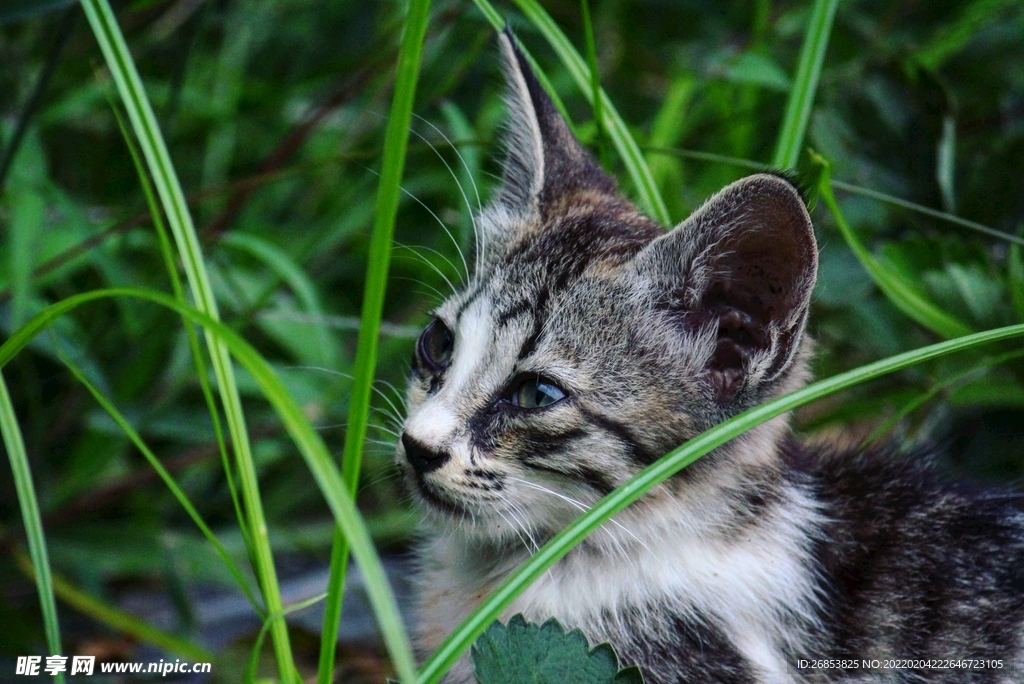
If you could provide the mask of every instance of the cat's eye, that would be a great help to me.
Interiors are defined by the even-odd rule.
[[[420,336],[417,345],[417,356],[419,360],[430,372],[437,373],[444,370],[450,363],[454,345],[454,336],[448,327],[439,319],[435,319],[427,327]]]
[[[534,375],[525,378],[519,383],[511,397],[513,405],[525,409],[535,409],[547,407],[559,401],[567,396],[566,392],[549,380],[542,376]]]

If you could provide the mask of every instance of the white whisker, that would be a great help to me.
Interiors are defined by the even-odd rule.
[[[438,266],[426,258],[412,247],[403,244],[395,243],[394,247],[409,250],[417,258],[435,271],[444,281],[449,287],[453,293],[457,291],[456,287]],[[413,260],[412,257],[405,257],[396,254],[395,259],[406,258]]]
[[[581,502],[573,498],[538,484],[519,478],[508,476],[507,479],[524,485],[554,496],[563,500],[572,505],[582,512],[586,512],[590,508]],[[610,522],[634,539],[639,544],[648,551],[651,549],[635,534],[619,522],[613,518],[607,522]],[[613,535],[610,535],[612,539],[617,541]]]

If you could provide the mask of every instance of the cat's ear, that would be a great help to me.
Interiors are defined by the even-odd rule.
[[[652,283],[659,306],[667,307],[689,334],[701,336],[706,341],[701,352],[711,393],[723,405],[743,394],[747,400],[760,400],[764,394],[756,390],[780,378],[790,369],[799,350],[817,270],[817,250],[811,221],[800,193],[786,178],[768,174],[758,174],[735,182],[707,201],[700,209],[671,232],[655,240],[637,255],[634,264]]]
[[[502,184],[496,201],[515,214],[543,216],[564,196],[575,191],[590,189],[609,194],[617,192],[615,183],[574,137],[569,127],[539,82],[510,30],[506,29],[498,36],[507,85],[506,102],[508,113],[508,130]]]

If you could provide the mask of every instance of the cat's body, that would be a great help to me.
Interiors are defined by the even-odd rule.
[[[783,178],[761,174],[731,185],[669,234],[634,209],[573,138],[506,35],[502,40],[510,86],[511,132],[504,185],[479,220],[476,276],[440,308],[418,344],[398,465],[429,519],[421,556],[418,646],[427,654],[535,548],[602,496],[676,445],[748,407],[804,384],[810,343],[802,333],[816,270],[816,248],[809,218],[797,191]],[[1024,520],[1017,497],[978,493],[940,482],[922,462],[884,451],[835,453],[806,447],[791,439],[784,417],[753,429],[684,469],[607,523],[526,590],[506,611],[540,623],[551,617],[614,645],[625,664],[638,664],[649,682],[1024,681],[1017,667],[1024,641]],[[863,670],[864,660],[934,660],[932,668]],[[845,669],[799,669],[797,660],[854,659]],[[985,659],[986,669],[939,669],[951,659]],[[449,673],[450,682],[474,681],[465,658]]]

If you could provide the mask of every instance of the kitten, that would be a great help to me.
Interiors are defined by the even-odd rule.
[[[397,465],[427,518],[419,572],[418,649],[429,654],[487,594],[537,547],[594,502],[669,450],[746,408],[795,389],[807,382],[811,343],[804,331],[818,261],[812,223],[797,188],[781,176],[757,174],[726,187],[677,228],[667,233],[633,206],[574,138],[507,32],[501,39],[511,119],[503,184],[479,219],[476,272],[471,282],[440,306],[417,344]],[[940,482],[925,464],[888,450],[835,453],[803,446],[790,436],[787,420],[780,417],[742,435],[663,483],[588,538],[520,596],[505,613],[540,622],[552,617],[616,648],[624,665],[638,664],[649,682],[1024,682],[1014,667],[1024,643],[1024,522],[1017,497],[980,493]],[[900,673],[886,659],[1001,659],[1001,669],[937,669],[938,663]],[[845,670],[799,670],[797,659],[856,658]],[[471,663],[464,657],[449,674],[448,682],[473,682]],[[881,668],[869,671],[862,659],[877,659]]]

